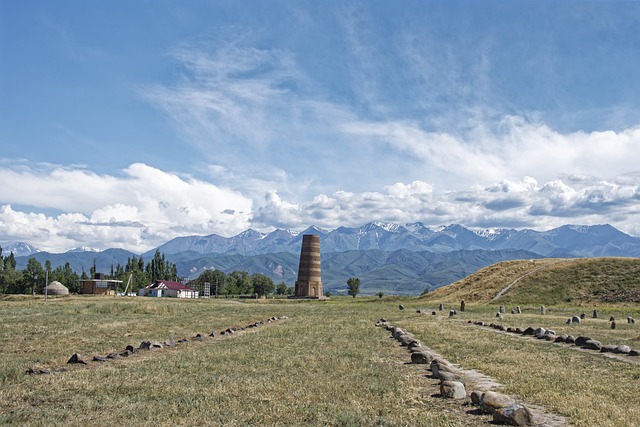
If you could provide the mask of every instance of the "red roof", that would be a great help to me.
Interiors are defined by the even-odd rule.
[[[156,280],[153,284],[148,287],[151,288],[165,288],[173,290],[182,290],[193,291],[195,290],[179,282],[166,281],[162,280]]]

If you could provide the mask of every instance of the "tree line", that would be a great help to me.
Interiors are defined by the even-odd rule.
[[[4,256],[0,246],[0,293],[22,294],[37,293],[42,293],[46,282],[58,281],[68,288],[70,293],[79,293],[82,289],[81,280],[93,278],[98,274],[95,257],[88,273],[83,267],[80,273],[73,270],[68,262],[53,269],[50,261],[46,260],[44,266],[34,258],[29,258],[25,269],[16,271],[16,261],[13,253]],[[152,283],[156,280],[180,281],[175,264],[166,260],[163,253],[156,251],[153,258],[147,262],[143,258],[134,256],[127,259],[127,263],[123,267],[120,263],[111,266],[110,271],[104,274],[105,279],[123,281],[118,291],[124,291],[130,275],[132,279],[130,290],[133,292]]]
[[[58,281],[68,288],[70,293],[80,293],[82,289],[81,280],[93,278],[97,272],[96,259],[87,273],[83,267],[80,273],[73,270],[68,262],[53,269],[49,260],[45,261],[44,267],[36,258],[29,258],[25,269],[16,271],[16,261],[13,253],[3,256],[0,246],[0,294],[18,294],[43,293],[45,282]],[[227,274],[219,270],[206,270],[196,279],[185,284],[196,289],[202,289],[205,283],[209,283],[211,295],[266,295],[270,294],[287,295],[293,294],[293,288],[288,286],[283,282],[276,286],[271,278],[263,274],[250,274],[244,271],[237,271]],[[117,290],[123,292],[131,275],[131,285],[127,291],[137,293],[138,289],[145,287],[157,280],[164,280],[182,282],[183,280],[178,276],[176,264],[167,261],[163,253],[157,250],[152,259],[146,262],[142,256],[128,258],[124,266],[119,263],[111,266],[110,271],[104,273],[105,279],[122,281]]]

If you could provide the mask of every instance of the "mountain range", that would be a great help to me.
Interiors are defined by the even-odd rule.
[[[357,276],[362,280],[362,293],[374,293],[380,291],[387,293],[410,294],[420,293],[426,288],[434,288],[453,282],[483,267],[503,260],[551,257],[600,257],[605,256],[640,257],[640,239],[624,233],[609,225],[580,226],[567,225],[547,231],[500,229],[474,231],[457,224],[435,228],[430,228],[421,223],[403,224],[372,222],[356,228],[342,227],[329,231],[312,226],[302,232],[278,229],[270,233],[261,233],[250,229],[230,238],[217,235],[177,237],[141,256],[148,261],[158,249],[171,261],[177,265],[179,275],[188,278],[197,277],[203,270],[214,268],[227,272],[238,270],[267,274],[277,283],[282,282],[294,285],[302,236],[306,234],[320,234],[321,240],[323,282],[325,290],[336,292],[345,288],[346,278]],[[113,264],[125,265],[129,257],[140,255],[119,249],[109,249],[101,252],[73,250],[62,254],[32,253],[23,256],[15,252],[18,268],[24,268],[29,257],[33,257],[44,263],[48,258],[54,268],[67,262],[78,272],[83,268],[88,271],[95,259],[98,270],[108,272]]]

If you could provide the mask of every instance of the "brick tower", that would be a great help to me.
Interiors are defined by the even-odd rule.
[[[300,258],[299,262],[298,277],[295,283],[295,297],[310,298],[323,298],[323,292],[321,276],[320,243],[320,236],[313,234],[303,236]]]

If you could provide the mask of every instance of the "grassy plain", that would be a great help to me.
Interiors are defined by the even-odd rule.
[[[429,314],[438,304],[416,298],[333,298],[329,301],[249,300],[186,300],[142,298],[72,297],[45,300],[28,297],[4,297],[0,302],[0,424],[31,425],[150,425],[291,426],[295,425],[364,426],[428,425],[432,426],[487,425],[486,419],[465,413],[470,409],[433,396],[424,367],[406,364],[409,354],[373,323],[381,317],[414,333],[425,344],[465,368],[480,370],[504,385],[503,391],[567,417],[572,424],[582,426],[640,425],[640,365],[609,359],[599,354],[580,352],[545,342],[501,334],[467,324],[467,319],[492,321],[498,306],[468,304],[466,311],[453,318]],[[123,350],[128,344],[138,345],[142,340],[165,340],[169,335],[177,339],[244,325],[273,316],[289,316],[268,326],[228,336],[212,338],[108,362],[78,366],[64,365],[74,351],[90,356]],[[600,307],[601,319],[583,322],[579,334],[589,334],[605,343],[629,344],[633,348],[640,347],[640,324],[608,329],[608,315],[640,317],[639,306]],[[535,306],[525,306],[523,315],[507,315],[504,322],[508,326],[542,326],[564,332],[570,326],[563,323],[575,308],[548,306],[546,316],[538,316]],[[54,369],[69,366],[67,374],[25,375],[27,368]]]

